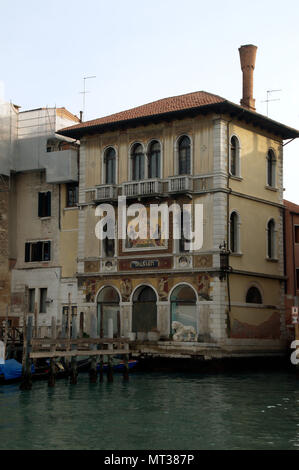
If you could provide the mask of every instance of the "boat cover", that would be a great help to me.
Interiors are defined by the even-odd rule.
[[[22,364],[17,361],[14,359],[10,359],[5,361],[5,364],[0,364],[0,375],[4,375],[5,380],[10,380],[18,378],[22,376]],[[34,373],[34,367],[32,364],[32,373]]]

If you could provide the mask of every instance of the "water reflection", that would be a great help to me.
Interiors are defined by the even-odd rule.
[[[79,374],[78,386],[70,386],[66,380],[57,381],[55,388],[48,388],[47,382],[35,382],[31,392],[21,392],[17,386],[0,387],[0,449],[152,449],[156,450],[169,449],[178,450],[213,449],[297,449],[299,445],[299,428],[297,378],[291,374],[273,373],[269,374],[255,373],[246,376],[238,374],[200,375],[164,374],[132,374],[129,383],[123,383],[121,375],[116,375],[112,383],[90,384],[87,374]]]

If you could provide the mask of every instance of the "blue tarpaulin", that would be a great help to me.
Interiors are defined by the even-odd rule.
[[[4,375],[5,380],[10,380],[18,378],[22,376],[22,364],[17,361],[14,359],[10,359],[5,361],[5,364],[0,364],[0,375]],[[32,373],[34,373],[34,367],[32,364]]]

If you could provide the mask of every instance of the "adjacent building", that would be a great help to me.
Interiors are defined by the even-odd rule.
[[[298,306],[299,290],[299,206],[289,201],[284,200],[285,210],[285,256],[286,276],[287,278],[285,288],[286,299],[285,303],[286,311],[286,322],[290,337],[294,338],[294,326],[292,323],[292,306]]]
[[[36,325],[40,334],[47,335],[53,315],[61,325],[63,308],[67,308],[75,302],[77,289],[76,270],[77,236],[78,225],[77,218],[78,170],[79,156],[78,145],[74,140],[57,134],[57,130],[66,125],[78,123],[79,119],[64,108],[43,108],[21,112],[11,105],[6,105],[9,112],[6,129],[9,143],[6,147],[5,153],[9,158],[0,159],[6,165],[1,169],[3,189],[1,193],[2,225],[1,253],[5,258],[5,263],[1,264],[4,274],[3,282],[7,295],[1,295],[0,317],[5,318],[8,306],[10,323],[14,325],[22,324],[24,314],[34,314]]]

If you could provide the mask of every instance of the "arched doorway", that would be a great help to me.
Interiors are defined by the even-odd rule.
[[[174,321],[179,322],[185,326],[192,326],[198,332],[197,310],[196,306],[197,300],[195,292],[190,286],[183,284],[176,286],[171,294],[170,298],[171,304],[171,333],[173,333],[172,324]]]
[[[135,292],[133,298],[132,325],[132,332],[148,332],[157,327],[157,297],[154,290],[148,286],[140,286]]]
[[[100,292],[98,296],[97,303],[97,334],[102,338],[108,336],[108,324],[110,318],[113,322],[113,337],[120,337],[120,310],[119,306],[120,298],[118,292],[112,287],[104,287]]]

